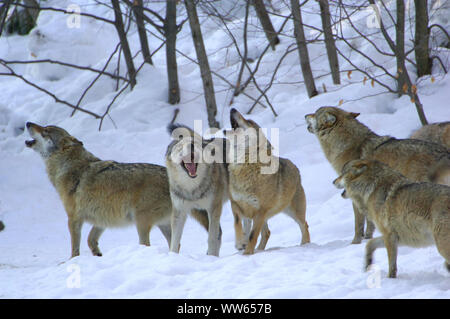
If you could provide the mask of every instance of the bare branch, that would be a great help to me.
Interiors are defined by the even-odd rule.
[[[52,97],[55,101],[55,102],[64,104],[74,109],[78,109],[80,111],[88,114],[98,119],[102,117],[95,113],[80,107],[75,106],[71,103],[61,99],[51,92],[32,82],[28,80],[23,76],[14,72],[14,70],[7,65],[1,58],[0,60],[0,64],[7,68],[10,73],[6,73],[4,72],[0,73],[0,75],[7,76],[12,76],[20,79],[27,84]]]
[[[45,63],[56,64],[60,65],[77,69],[90,71],[96,73],[100,75],[105,75],[110,77],[113,79],[120,79],[124,81],[128,81],[128,79],[119,75],[115,75],[111,73],[105,71],[92,68],[93,67],[75,65],[70,63],[59,61],[49,59],[31,60],[3,60],[2,58],[3,63],[8,64],[34,64]]]

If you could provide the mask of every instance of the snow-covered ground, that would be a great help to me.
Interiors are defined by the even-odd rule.
[[[369,272],[363,272],[364,244],[352,245],[354,221],[351,201],[343,199],[331,183],[336,175],[324,156],[315,137],[306,130],[304,115],[323,105],[338,105],[340,100],[344,109],[362,113],[359,119],[377,133],[404,138],[420,125],[414,106],[407,97],[399,98],[393,95],[375,95],[382,91],[379,86],[362,85],[362,76],[353,73],[350,80],[343,72],[343,86],[332,86],[330,76],[321,77],[316,83],[322,94],[309,100],[303,85],[295,82],[302,80],[296,51],[287,56],[278,73],[278,83],[267,93],[279,116],[275,118],[270,110],[257,106],[250,117],[265,128],[279,128],[279,151],[281,156],[291,159],[300,169],[307,198],[307,219],[311,235],[311,243],[300,247],[300,231],[296,223],[285,215],[279,214],[269,221],[271,235],[266,250],[250,256],[243,256],[235,250],[233,221],[229,202],[224,207],[221,220],[223,233],[220,257],[207,256],[207,233],[195,222],[189,218],[183,233],[180,254],[169,253],[166,241],[157,229],[151,233],[151,247],[139,246],[136,230],[132,228],[106,230],[99,243],[104,257],[92,257],[86,243],[89,226],[83,228],[81,256],[69,260],[70,240],[65,212],[56,192],[48,180],[42,160],[23,144],[28,135],[22,131],[25,121],[62,126],[84,143],[85,147],[100,158],[126,162],[148,162],[162,164],[169,137],[165,128],[172,118],[175,107],[166,103],[167,87],[164,50],[154,55],[155,67],[146,66],[140,71],[135,89],[124,93],[112,107],[99,133],[99,121],[79,111],[71,118],[72,110],[24,84],[20,79],[0,77],[0,218],[7,226],[0,234],[0,298],[450,298],[450,276],[443,266],[443,259],[434,247],[418,249],[400,247],[398,259],[398,279],[387,279],[387,252],[380,248],[375,255],[375,267]],[[51,58],[101,68],[115,47],[118,38],[113,27],[81,17],[81,28],[67,28],[66,16],[51,12],[43,12],[34,31],[27,37],[12,36],[0,38],[0,58],[12,60]],[[74,104],[95,75],[52,65],[18,66],[15,70]],[[192,126],[195,119],[202,119],[206,130],[206,115],[198,66],[179,55],[179,72],[182,100],[177,121]],[[202,25],[211,66],[234,83],[239,67],[238,56],[233,47],[224,47],[231,41],[216,20],[209,18]],[[425,77],[418,82],[418,91],[430,122],[450,120],[450,77],[436,69],[435,81]],[[82,107],[101,114],[114,96],[115,82],[105,77],[98,82],[83,100]],[[218,111],[217,120],[225,127],[229,126],[229,102],[233,93],[218,78],[214,78],[217,94]],[[276,51],[267,53],[260,67],[261,81],[268,80],[277,62],[293,39],[283,36]],[[328,73],[328,67],[323,44],[311,44],[309,48],[314,74]],[[49,0],[46,5],[57,5],[65,8],[71,3],[79,3],[83,12],[92,12],[112,19],[112,11],[84,0],[73,1]],[[257,58],[266,42],[262,32],[251,26],[249,33],[249,55]],[[196,57],[187,23],[179,35],[177,49],[192,57]],[[313,0],[304,11],[305,23],[321,26]],[[233,106],[245,113],[254,102],[243,96],[236,98]],[[138,36],[132,27],[129,38],[134,53],[139,49]],[[232,28],[238,41],[243,38],[238,20]],[[150,35],[150,48],[154,49],[161,43]],[[395,69],[395,60],[384,61],[386,67]],[[448,66],[449,50],[440,53]],[[256,97],[259,93],[250,86],[246,92]],[[273,18],[277,29],[284,18]],[[113,73],[117,63],[114,59],[108,70]],[[353,54],[353,61],[362,63],[357,54]],[[341,70],[350,66],[341,60]],[[328,89],[328,93],[322,93],[322,82]],[[370,47],[360,47],[369,53]]]

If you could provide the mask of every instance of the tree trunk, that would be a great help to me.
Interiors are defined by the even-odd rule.
[[[404,39],[405,27],[405,9],[404,0],[396,0],[396,5],[397,15],[395,28],[396,32],[396,39],[395,52],[397,64],[397,87],[398,95],[401,96],[405,93],[406,75],[407,70],[405,68],[405,43]]]
[[[413,85],[409,77],[409,76],[408,72],[405,72],[405,87],[407,87],[408,88],[406,93],[408,94],[411,99],[411,102],[415,104],[416,110],[417,112],[422,125],[427,125],[428,123],[423,108],[423,106],[418,95],[417,94],[417,89],[413,89]]]
[[[327,53],[331,72],[334,85],[335,84],[340,84],[340,79],[339,66],[337,52],[331,26],[331,20],[328,0],[319,0],[320,9],[321,13],[321,17],[324,34]]]
[[[210,127],[220,128],[219,124],[216,120],[215,117],[217,113],[217,108],[215,98],[214,87],[212,78],[201,31],[200,25],[194,0],[185,0],[185,4],[188,16],[190,26],[195,49],[200,68],[204,91],[208,117],[208,122]]]
[[[6,20],[8,11],[13,0],[5,0],[0,8],[0,36],[2,35],[4,28],[6,24]]]
[[[128,74],[130,82],[131,89],[133,89],[136,84],[136,71],[134,66],[132,57],[131,53],[125,32],[120,5],[118,0],[110,0],[113,7],[115,16],[115,27],[117,31],[121,44],[128,71]]]
[[[382,34],[392,51],[396,55],[397,61],[397,66],[401,71],[398,70],[398,79],[402,78],[403,84],[399,91],[406,93],[410,96],[411,100],[415,105],[418,115],[422,125],[428,124],[425,114],[423,110],[423,106],[417,94],[417,89],[413,85],[411,81],[407,70],[405,64],[404,39],[404,2],[401,0],[397,0],[397,21],[395,26],[396,30],[397,44],[392,40],[384,26],[384,25],[380,18],[380,29]],[[375,0],[368,0],[370,4],[376,6]],[[397,84],[399,84],[399,80],[397,80]]]
[[[254,7],[257,14],[259,20],[262,26],[266,36],[273,50],[275,50],[275,47],[280,41],[275,30],[272,24],[269,16],[265,7],[263,0],[252,0],[252,3]]]
[[[141,48],[144,59],[145,62],[150,64],[153,65],[149,48],[145,26],[145,24],[143,18],[143,5],[142,0],[134,0],[132,8],[135,17],[138,30],[138,34],[140,39]]]
[[[23,0],[24,4],[29,8],[26,8],[26,10],[30,16],[32,20],[34,27],[36,24],[40,9],[39,4],[36,0]]]
[[[168,102],[171,104],[176,104],[180,102],[180,91],[179,86],[177,66],[176,51],[177,28],[176,21],[176,1],[166,1],[166,16],[164,26],[164,31],[166,39],[166,57],[168,80]]]
[[[429,20],[428,13],[427,0],[415,0],[415,11],[416,15],[415,24],[415,55],[417,67],[417,74],[419,78],[424,75],[431,74],[431,60],[429,56],[429,31],[428,24]]]
[[[306,38],[304,32],[299,0],[291,0],[291,8],[293,17],[294,25],[294,34],[297,43],[299,54],[301,68],[305,84],[308,94],[309,98],[317,95],[318,93],[315,86],[314,79],[311,69],[310,64],[309,56],[306,43]]]
[[[423,106],[417,93],[417,88],[413,85],[406,68],[405,57],[405,46],[404,42],[405,24],[405,5],[403,0],[396,0],[397,17],[396,26],[396,38],[395,53],[397,61],[398,74],[397,81],[398,95],[401,96],[406,93],[411,99],[411,102],[414,103],[420,120],[422,125],[428,124],[425,114],[423,110]]]

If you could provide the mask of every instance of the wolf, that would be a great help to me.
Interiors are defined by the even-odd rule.
[[[365,262],[366,270],[373,262],[373,254],[376,249],[385,246],[387,250],[389,262],[389,268],[388,277],[395,278],[397,273],[397,250],[399,245],[403,245],[415,247],[421,247],[436,245],[439,252],[444,258],[446,268],[450,273],[450,186],[427,182],[413,182],[384,163],[374,160],[363,159],[350,161],[343,167],[342,174],[332,183],[339,188],[344,188],[343,197],[352,199],[359,205],[364,205],[369,218],[374,221],[382,236],[368,240],[366,247]]]
[[[224,139],[216,138],[205,140],[189,127],[177,124],[171,124],[167,128],[173,139],[167,149],[165,158],[170,188],[170,196],[173,204],[171,245],[170,250],[174,252],[179,252],[181,238],[187,215],[191,214],[208,232],[208,255],[219,256],[222,232],[220,225],[220,219],[223,205],[228,199],[228,175],[225,161],[222,159],[225,151]],[[209,161],[206,154],[210,150],[218,154],[210,154]]]
[[[235,217],[235,230],[237,242],[246,242],[240,219],[251,219],[253,223],[248,242],[245,246],[244,254],[253,254],[259,235],[262,231],[260,244],[258,249],[264,249],[270,234],[267,224],[268,219],[281,211],[285,212],[299,224],[302,235],[301,244],[310,243],[310,236],[306,219],[306,199],[298,168],[288,159],[276,157],[271,153],[272,147],[262,132],[258,124],[251,120],[245,119],[234,107],[230,112],[231,131],[226,132],[226,138],[231,141],[231,151],[227,152],[228,157],[229,191],[232,210]],[[264,151],[271,161],[279,163],[278,169],[270,174],[262,173],[265,164],[259,159],[255,161],[251,160],[252,147],[259,156]]]
[[[335,107],[320,107],[316,112],[305,116],[309,132],[315,134],[318,139],[326,157],[336,171],[340,176],[343,166],[350,160],[370,158],[383,162],[414,181],[427,181],[450,185],[450,150],[440,145],[429,142],[411,139],[398,139],[388,136],[379,136],[356,119],[359,113],[345,111]],[[365,214],[357,207],[353,205],[355,216],[355,235],[352,244],[360,244],[364,235],[364,228]],[[374,224],[368,220],[365,238],[373,238]]]
[[[440,144],[446,146],[444,147],[450,148],[450,122],[441,122],[439,123],[435,123],[422,126],[421,128],[415,131],[411,134],[410,138],[423,140]]]
[[[121,163],[101,160],[85,149],[82,142],[72,136],[65,129],[55,126],[42,126],[28,121],[26,127],[32,139],[25,142],[26,146],[38,152],[45,162],[47,174],[51,182],[56,189],[62,201],[68,217],[68,223],[71,240],[71,258],[79,255],[81,231],[83,223],[87,222],[93,225],[88,237],[88,245],[93,255],[98,256],[102,255],[98,245],[98,241],[105,228],[126,226],[132,224],[136,225],[140,244],[150,246],[149,233],[152,227],[157,225],[170,245],[171,234],[170,219],[172,208],[170,197],[167,173],[165,167],[153,164],[135,163]]]

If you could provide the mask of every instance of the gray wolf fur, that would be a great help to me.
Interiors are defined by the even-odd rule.
[[[368,158],[378,160],[388,165],[414,181],[422,181],[433,182],[450,185],[447,181],[450,181],[450,154],[449,150],[438,144],[412,139],[398,139],[388,136],[380,136],[373,132],[367,127],[356,119],[359,113],[348,112],[335,107],[321,107],[314,113],[305,116],[308,126],[308,130],[318,138],[326,157],[337,173],[341,175],[344,164],[351,160]],[[355,216],[355,235],[352,243],[359,244],[364,236],[364,227],[365,215],[353,204]],[[368,220],[365,238],[372,238],[374,227],[373,223]]]
[[[301,177],[298,169],[289,159],[278,158],[271,154],[272,147],[263,134],[258,134],[257,141],[249,139],[242,144],[234,143],[235,148],[243,148],[243,152],[236,150],[227,154],[241,154],[244,158],[229,158],[228,163],[230,199],[235,222],[236,243],[247,242],[242,228],[241,219],[250,219],[254,222],[243,254],[253,254],[259,235],[262,231],[260,244],[258,249],[264,249],[270,234],[267,224],[267,220],[278,213],[284,211],[299,224],[302,235],[301,244],[310,243],[310,235],[305,217],[306,211],[306,200],[304,190],[301,184]],[[230,119],[232,130],[226,133],[227,139],[244,140],[238,135],[245,134],[245,130],[252,129],[259,133],[260,128],[254,121],[245,119],[237,110],[233,109],[230,112]],[[267,154],[272,157],[270,161],[279,161],[279,168],[272,174],[262,174],[260,169],[266,165],[258,161],[253,162],[249,160],[250,147],[256,147],[259,155],[261,150],[267,150]]]
[[[152,226],[158,226],[170,245],[171,230],[170,226],[171,204],[167,174],[165,168],[158,165],[138,163],[136,164],[120,163],[112,161],[103,161],[93,155],[84,148],[82,143],[62,128],[55,126],[49,126],[43,127],[28,121],[26,126],[32,139],[25,142],[28,147],[38,152],[44,160],[49,178],[56,189],[64,205],[67,214],[72,248],[71,257],[79,256],[81,229],[84,221],[93,225],[88,238],[88,245],[94,256],[101,256],[98,241],[105,228],[126,226],[132,224],[136,225],[139,237],[139,244],[150,245],[149,234]]]
[[[417,247],[436,245],[439,252],[444,258],[446,267],[450,272],[450,187],[443,185],[427,182],[415,183],[382,162],[371,160],[355,160],[346,164],[341,175],[332,183],[339,188],[345,188],[343,197],[351,198],[359,205],[364,205],[367,209],[368,218],[374,221],[382,236],[368,241],[366,247],[365,266],[369,267],[373,262],[373,253],[377,248],[385,246],[387,250],[389,262],[389,271],[388,276],[392,278],[396,277],[397,271],[396,261],[398,245]]]
[[[439,123],[435,123],[422,126],[421,128],[413,132],[410,138],[423,140],[440,144],[450,149],[450,122],[441,122]]]
[[[220,219],[223,205],[228,199],[228,176],[225,164],[223,160],[224,146],[224,139],[218,139],[204,140],[189,127],[178,125],[169,125],[168,130],[174,140],[168,146],[166,154],[166,165],[169,179],[170,193],[173,205],[171,251],[179,252],[181,238],[187,215],[191,214],[208,232],[208,255],[219,256],[222,232],[220,225]],[[204,157],[209,146],[218,153],[220,161],[208,161]]]

